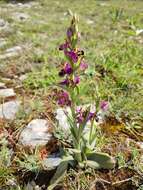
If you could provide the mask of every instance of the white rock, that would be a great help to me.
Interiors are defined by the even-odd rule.
[[[0,82],[0,89],[2,89],[6,87],[4,83]]]
[[[8,59],[9,58],[18,56],[22,51],[22,47],[18,46],[14,46],[16,47],[8,48],[5,52],[5,54],[1,55],[0,54],[0,58],[1,60]]]
[[[9,88],[10,89],[0,89],[0,98],[6,98],[11,97],[15,97],[16,95],[13,89]]]
[[[6,53],[18,52],[21,52],[22,51],[22,47],[18,46],[13,46],[15,47],[10,48],[9,47],[6,51]]]
[[[13,19],[17,20],[18,21],[26,21],[29,17],[30,16],[24,13],[16,13],[13,15]]]
[[[43,146],[47,144],[51,139],[52,136],[51,133],[48,132],[49,128],[49,126],[47,120],[41,119],[35,119],[33,120],[24,128],[19,137],[19,141],[22,145],[27,146],[31,146],[29,147],[35,148],[37,146]]]
[[[28,76],[25,74],[24,74],[20,76],[19,79],[19,80],[23,81],[27,79]]]
[[[60,127],[62,129],[67,131],[68,129],[69,131],[70,126],[68,122],[67,116],[66,116],[65,112],[68,112],[66,113],[71,115],[70,108],[64,108],[66,109],[62,108],[60,108],[56,110],[56,118],[58,122],[58,127]]]
[[[0,118],[2,119],[6,119],[13,120],[15,118],[16,114],[18,111],[20,106],[20,102],[16,100],[17,101],[10,101],[0,105]]]

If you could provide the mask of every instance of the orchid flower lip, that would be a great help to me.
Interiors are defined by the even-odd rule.
[[[65,55],[68,56],[75,64],[78,60],[78,56],[76,52],[75,54],[75,52],[71,50],[72,51],[65,51]]]
[[[71,99],[70,101],[69,96],[67,92],[63,91],[59,93],[58,102],[59,105],[63,107],[64,106],[71,106]]]
[[[70,64],[69,63],[65,63],[65,65],[63,69],[59,72],[59,76],[61,76],[61,77],[65,75],[65,74],[69,75],[73,73],[73,70]]]
[[[69,81],[70,80],[66,79],[61,82],[60,83],[61,85],[65,85],[68,86],[69,85]]]
[[[95,114],[94,112],[90,112],[87,119],[88,121],[94,118]]]
[[[71,74],[73,71],[73,70],[70,64],[68,63],[67,62],[64,68],[65,73],[67,74]]]
[[[59,50],[64,50],[68,48],[69,48],[69,43],[66,41],[65,43],[60,45],[59,48]]]

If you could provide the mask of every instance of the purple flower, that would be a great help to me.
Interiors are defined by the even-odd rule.
[[[87,122],[92,119],[93,119],[95,115],[95,111],[94,113],[92,112],[89,113],[87,117],[86,114],[87,116],[87,111],[85,110],[86,111],[81,110],[83,109],[79,107],[78,109],[77,107],[76,114],[77,114],[76,118],[78,123],[80,124],[84,122],[86,118],[86,122]]]
[[[90,119],[94,118],[95,114],[96,113],[90,112],[88,116],[87,121],[92,120]]]
[[[67,41],[66,43],[62,44],[59,46],[59,50],[64,50],[70,47],[69,46],[69,45]]]
[[[61,82],[59,83],[62,85],[64,85],[68,86],[69,84],[69,79],[66,79]]]
[[[67,92],[63,91],[62,90],[59,94],[58,99],[58,104],[63,107],[64,106],[71,106],[71,99],[70,101],[69,96]]]
[[[64,68],[65,73],[70,75],[73,71],[73,70],[70,64],[66,63],[65,67]]]
[[[79,123],[79,124],[83,123],[84,119],[82,115],[78,115],[80,116],[77,116],[77,123]]]
[[[65,63],[65,65],[63,69],[59,72],[59,76],[61,76],[61,77],[65,75],[66,74],[70,75],[73,71],[73,70],[70,64],[69,63]]]
[[[78,60],[78,55],[73,51],[65,51],[65,55],[68,56],[75,64]]]
[[[88,68],[88,66],[85,62],[81,62],[80,67],[81,70],[84,71]]]
[[[101,101],[100,103],[100,107],[102,111],[107,111],[109,108],[109,102],[107,101]]]
[[[72,29],[70,28],[68,28],[67,33],[67,37],[70,38],[71,38],[71,37],[73,34]]]
[[[83,108],[77,108],[76,113],[77,111],[76,115],[77,113],[76,120],[77,118],[77,123],[81,124],[84,120],[82,109]]]
[[[74,84],[78,84],[80,81],[80,77],[79,76],[75,76],[74,80]]]

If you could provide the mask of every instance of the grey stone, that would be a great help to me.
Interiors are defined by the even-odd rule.
[[[20,102],[16,100],[17,101],[10,101],[0,105],[0,118],[3,119],[13,120],[15,118],[16,114],[18,111],[20,106]]]
[[[13,46],[15,47],[9,48],[4,52],[8,53],[17,52],[21,52],[22,51],[22,47],[18,46]]]
[[[0,89],[2,89],[6,88],[5,83],[0,82]]]
[[[15,13],[12,18],[15,20],[20,21],[18,22],[22,21],[26,21],[29,17],[30,16],[25,13]]]
[[[19,79],[21,81],[22,81],[26,80],[28,76],[25,74],[24,74],[20,76]]]
[[[13,89],[9,88],[10,89],[0,89],[0,98],[6,98],[11,97],[15,97],[16,95]]]
[[[47,144],[51,139],[52,137],[51,133],[48,132],[50,126],[48,124],[47,120],[41,119],[35,119],[33,120],[24,128],[19,137],[19,142],[24,146],[29,146],[33,148],[35,148],[37,146],[43,146]]]
[[[0,55],[0,60],[8,59],[9,58],[18,56],[22,51],[22,47],[18,46],[14,46],[16,47],[8,48],[3,55]]]
[[[58,123],[58,127],[60,127],[62,129],[67,131],[68,129],[69,131],[70,126],[68,122],[68,119],[65,113],[66,111],[66,113],[71,115],[70,108],[64,108],[66,109],[62,108],[60,108],[56,110],[56,118]]]

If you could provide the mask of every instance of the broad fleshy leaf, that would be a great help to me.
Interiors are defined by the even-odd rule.
[[[56,186],[62,179],[66,173],[68,166],[68,161],[64,161],[62,162],[61,162],[56,171],[56,172],[50,182],[50,186],[46,189],[48,190],[52,190],[55,188],[53,187],[57,187]]]
[[[115,167],[115,159],[114,161],[113,157],[109,156],[107,153],[95,152],[93,153],[91,153],[87,154],[87,159],[91,161],[94,161],[98,163],[100,167],[99,168],[107,169],[111,169]]]
[[[95,169],[100,169],[100,164],[95,161],[91,160],[86,160],[88,161],[85,161],[86,166],[90,166],[88,167]]]

